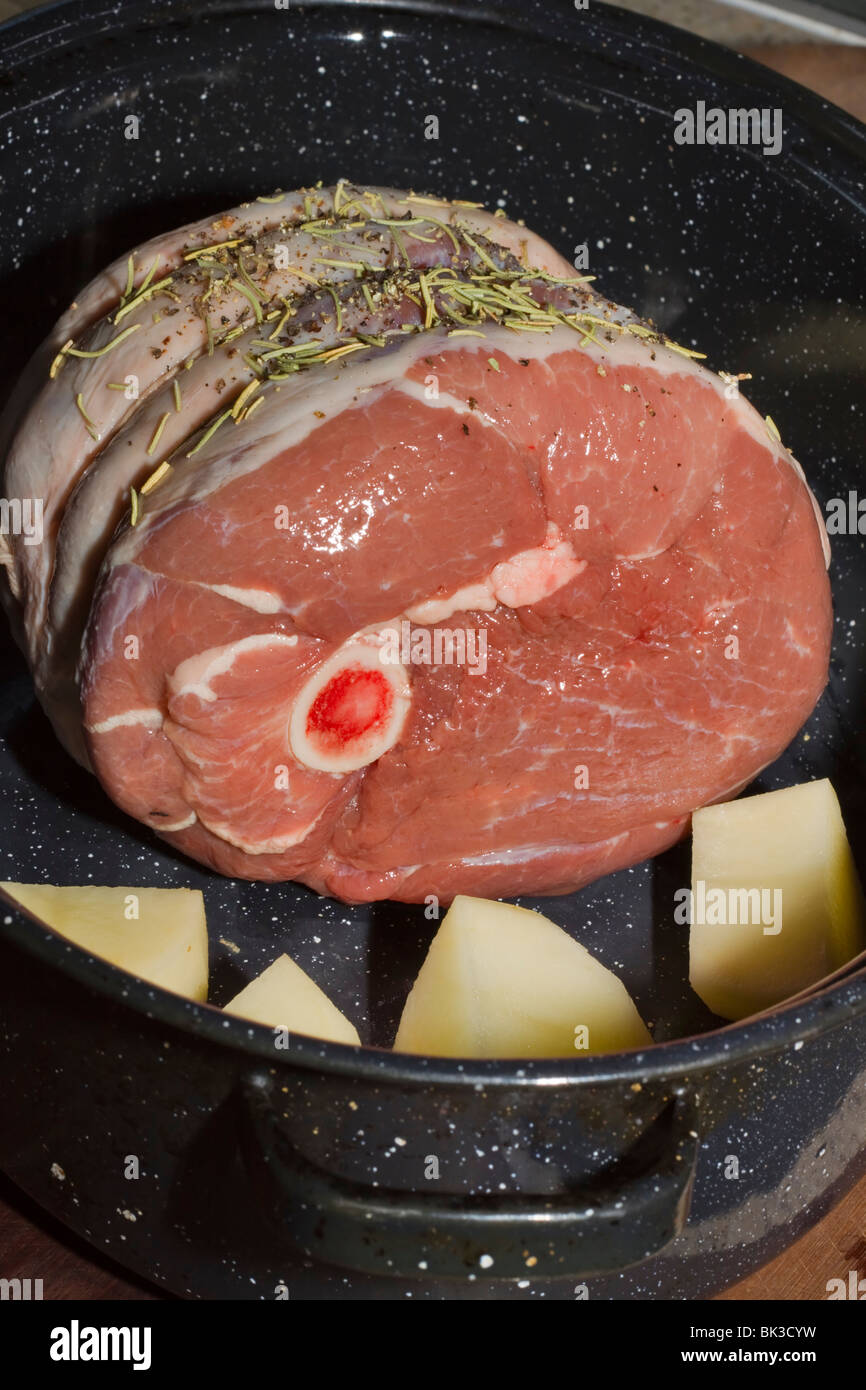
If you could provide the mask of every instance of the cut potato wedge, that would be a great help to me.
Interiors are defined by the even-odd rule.
[[[652,1040],[622,982],[565,932],[539,913],[496,901],[458,896],[445,916],[405,1005],[394,1050],[443,1056],[531,1058],[568,1057],[646,1046]]]
[[[775,1005],[825,977],[866,948],[863,898],[837,798],[828,779],[701,809],[693,815],[692,902],[690,941],[690,982],[697,993],[714,1012],[727,1019],[738,1020]]]
[[[152,983],[200,1001],[206,1000],[208,984],[208,942],[202,893],[197,890],[90,886],[60,886],[4,882],[2,886],[13,898],[51,928],[92,953]]]
[[[281,955],[267,969],[224,1006],[224,1011],[247,1018],[252,1021],[330,1041],[360,1045],[358,1032],[311,978],[287,955]]]

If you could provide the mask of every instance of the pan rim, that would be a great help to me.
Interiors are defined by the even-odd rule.
[[[635,42],[636,50],[657,49],[693,68],[704,68],[721,79],[744,81],[787,96],[794,102],[792,110],[807,126],[846,145],[854,141],[861,166],[866,160],[866,124],[811,90],[735,50],[680,28],[604,0],[591,11],[579,13],[564,0],[444,0],[304,0],[304,10],[346,12],[347,17],[372,12],[390,12],[418,17],[445,18],[570,43],[592,29]],[[26,62],[32,56],[44,57],[44,31],[60,21],[68,42],[82,45],[96,30],[104,34],[154,26],[159,19],[179,22],[206,10],[209,17],[273,12],[273,0],[210,0],[205,7],[204,0],[125,0],[122,8],[105,0],[51,0],[0,22],[0,74],[10,68],[8,61],[20,49]],[[4,45],[8,39],[20,38],[20,44]],[[52,47],[64,46],[54,34]]]

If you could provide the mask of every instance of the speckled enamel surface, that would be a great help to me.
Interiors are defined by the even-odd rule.
[[[282,1280],[293,1298],[571,1298],[584,1281],[591,1297],[702,1297],[774,1254],[858,1171],[864,1127],[866,983],[861,975],[822,1001],[710,1041],[716,1022],[688,989],[685,933],[672,922],[673,890],[689,882],[688,847],[543,906],[624,979],[658,1040],[706,1035],[630,1062],[458,1068],[415,1064],[408,1080],[384,1053],[354,1054],[301,1041],[275,1058],[267,1033],[166,999],[97,965],[69,974],[71,949],[8,916],[0,983],[0,1104],[5,1118],[2,1165],[41,1202],[116,1257],[186,1297],[273,1298]],[[754,374],[745,389],[801,461],[821,504],[863,489],[862,136],[794,86],[752,87],[759,71],[732,55],[599,5],[579,14],[565,3],[484,10],[454,4],[447,15],[355,6],[240,4],[218,17],[196,3],[131,2],[109,9],[88,2],[61,5],[0,32],[0,285],[12,330],[0,337],[0,379],[8,386],[69,298],[109,258],[150,234],[256,194],[339,176],[505,205],[568,254],[583,243],[604,292],[654,319],[678,341],[703,348],[713,368]],[[421,910],[388,904],[353,910],[292,886],[226,882],[181,859],[121,815],[62,752],[34,703],[25,669],[4,636],[0,765],[6,820],[0,866],[7,879],[201,886],[211,928],[214,1004],[223,1003],[280,951],[289,951],[377,1048],[387,1047],[433,929]],[[560,1277],[575,1248],[529,1251],[525,1277],[498,1284],[476,1248],[462,1281],[424,1279],[431,1260],[419,1246],[417,1278],[389,1278],[387,1250],[370,1276],[313,1266],[286,1241],[286,1204],[243,1166],[240,1081],[256,1071],[299,1150],[357,1182],[413,1191],[586,1192],[589,1212],[603,1166],[618,1163],[647,1130],[674,1164],[699,1136],[690,1222],[663,1256],[612,1276]],[[865,537],[833,537],[836,627],[830,686],[803,733],[754,786],[757,791],[829,775],[837,788],[861,870],[866,872],[862,723]],[[784,151],[674,145],[673,110],[695,103],[782,108]],[[140,1155],[143,1178],[123,1179],[126,1155]],[[138,117],[138,140],[124,138],[128,116]],[[426,139],[427,117],[439,118],[439,139]],[[629,1254],[644,1254],[636,1220]],[[723,1176],[733,1154],[741,1176]],[[432,1155],[441,1177],[424,1179]]]

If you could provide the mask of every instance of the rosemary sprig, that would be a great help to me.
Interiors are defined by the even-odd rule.
[[[425,319],[424,325],[427,329],[432,325],[435,313],[435,308],[428,281],[423,273],[419,275],[419,284],[425,308]]]
[[[248,238],[244,237],[240,237],[206,245],[184,255],[184,261],[189,261],[198,260],[201,256],[206,256],[215,251],[226,248],[232,248],[243,244]]]
[[[241,336],[247,331],[248,324],[242,323],[227,331],[219,340],[219,345],[221,346],[229,343]]]
[[[257,322],[262,322],[263,317],[261,301],[258,296],[248,289],[244,283],[236,278],[233,278],[228,282],[247,299],[251,306]]]
[[[121,342],[140,329],[143,325],[136,323],[124,330],[100,349],[92,350],[86,350],[78,349],[72,346],[68,346],[62,350],[63,355],[85,359],[100,358],[112,350]]]
[[[350,268],[361,271],[368,270],[369,266],[364,262],[356,260],[349,260],[321,257],[316,257],[313,262],[338,267]]]
[[[296,275],[301,279],[318,287],[320,284],[320,279],[297,266],[289,266],[285,269],[290,273]]]
[[[472,237],[468,231],[461,227],[460,230],[464,241],[474,250],[481,260],[491,268],[495,272],[498,268],[493,260],[483,249],[476,240]]]
[[[266,405],[266,397],[260,396],[254,400],[244,411],[240,413],[236,420],[236,423],[243,423],[250,417],[257,408]]]
[[[159,466],[147,479],[142,485],[140,489],[140,495],[146,495],[153,490],[167,473],[171,471],[172,465],[165,459]]]
[[[262,383],[260,379],[255,378],[243,388],[234,402],[230,412],[236,420],[249,400],[260,388]]]
[[[170,412],[165,412],[161,417],[155,429],[149,444],[146,450],[147,455],[152,456],[156,449],[160,438],[167,422],[170,417]]]
[[[173,276],[169,275],[160,280],[139,289],[131,299],[119,307],[114,316],[113,322],[117,324],[127,314],[137,308],[172,283]],[[157,263],[155,260],[153,269]]]
[[[259,301],[261,305],[267,302],[267,297],[258,287],[251,278],[244,265],[240,256],[237,259],[238,273],[243,281]]]
[[[335,317],[336,321],[335,325],[337,333],[342,332],[343,324],[343,320],[342,305],[336,292],[332,286],[328,285],[325,288],[332,298],[335,308]]]
[[[95,423],[85,408],[83,400],[83,395],[80,391],[75,398],[75,403],[84,421],[88,432],[94,440],[99,441],[101,437],[98,429]]]
[[[231,415],[231,410],[227,410],[218,416],[211,424],[194,447],[184,455],[187,459],[193,456],[205,445],[221,426]]]
[[[49,375],[50,379],[54,379],[64,364],[68,350],[73,344],[74,340],[69,338],[57,354],[50,365],[49,370]]]

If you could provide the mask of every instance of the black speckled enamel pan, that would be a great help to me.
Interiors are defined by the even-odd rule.
[[[46,1208],[120,1261],[180,1295],[270,1299],[283,1283],[293,1298],[572,1299],[579,1283],[595,1298],[704,1298],[776,1254],[860,1176],[866,1119],[866,972],[860,971],[747,1025],[722,1027],[688,990],[684,932],[672,922],[673,890],[689,881],[688,845],[544,907],[624,979],[659,1042],[651,1051],[556,1063],[459,1063],[389,1054],[402,1003],[433,931],[420,910],[391,904],[352,910],[294,886],[224,881],[185,861],[119,813],[55,743],[12,643],[4,639],[0,710],[4,879],[200,886],[212,928],[213,1002],[220,1005],[279,952],[288,950],[360,1027],[364,1050],[294,1038],[289,1053],[275,1053],[269,1031],[155,989],[87,956],[12,907],[0,919],[0,1166]],[[110,258],[151,234],[265,191],[343,177],[504,204],[570,255],[582,243],[606,293],[652,317],[678,341],[702,346],[714,368],[754,374],[748,392],[803,463],[821,504],[864,490],[864,133],[853,119],[732,53],[599,3],[313,3],[79,0],[49,7],[0,29],[0,298],[8,320],[0,341],[0,381],[7,387],[74,292]],[[866,873],[864,538],[855,533],[834,536],[835,637],[830,685],[805,730],[754,786],[759,791],[828,775],[837,788],[860,867]],[[697,104],[782,110],[783,150],[675,144],[674,111]],[[140,1157],[139,1181],[123,1178],[128,1154]],[[439,140],[425,139],[426,116],[439,117]]]

